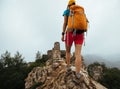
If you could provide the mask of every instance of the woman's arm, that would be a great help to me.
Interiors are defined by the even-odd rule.
[[[63,26],[62,36],[61,40],[64,41],[64,35],[66,31],[67,24],[68,18],[68,16],[64,15],[64,19]]]

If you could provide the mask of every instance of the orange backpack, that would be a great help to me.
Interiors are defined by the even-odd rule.
[[[84,12],[84,8],[78,5],[74,5],[70,7],[70,16],[68,18],[68,28],[71,29],[82,30],[87,31],[88,20],[87,19]]]

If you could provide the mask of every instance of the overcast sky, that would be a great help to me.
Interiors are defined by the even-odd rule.
[[[42,54],[47,52],[47,50],[52,49],[55,41],[59,41],[61,45],[61,49],[65,49],[64,44],[61,40],[61,36],[63,20],[63,16],[62,15],[67,6],[68,0],[0,0],[0,54],[2,54],[7,50],[13,55],[18,51],[22,54],[26,61],[32,61],[35,59],[35,55],[37,51],[40,51]],[[90,22],[89,27],[85,42],[87,46],[83,46],[82,54],[95,54],[108,56],[115,55],[120,55],[120,4],[120,0],[77,0],[77,4],[82,5],[85,9],[86,14]],[[72,51],[74,51],[74,48],[72,48]]]

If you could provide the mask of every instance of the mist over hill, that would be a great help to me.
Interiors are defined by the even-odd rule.
[[[103,63],[108,67],[115,67],[120,68],[120,63],[119,65],[120,61],[119,59],[120,59],[119,54],[118,56],[114,55],[116,56],[108,56],[108,57],[96,55],[83,55],[85,63],[87,64],[85,65],[88,65],[95,62]]]

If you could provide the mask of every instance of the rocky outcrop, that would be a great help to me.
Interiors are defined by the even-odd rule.
[[[65,50],[61,50],[60,47],[60,43],[59,42],[55,42],[54,44],[54,48],[53,46],[52,50],[48,50],[47,52],[47,56],[50,58],[55,59],[60,59],[61,57],[65,57]]]
[[[100,65],[96,65],[92,66],[88,68],[89,74],[93,79],[97,81],[101,79],[103,75],[103,67]]]
[[[81,76],[81,78],[80,79],[76,78],[75,73],[75,67],[73,66],[71,66],[71,70],[67,71],[66,70],[66,64],[64,60],[65,59],[61,59],[59,60],[50,60],[46,62],[46,66],[42,68],[43,67],[36,67],[29,73],[27,78],[25,80],[25,89],[32,89],[31,87],[35,86],[35,84],[36,86],[37,84],[36,89],[108,89],[106,88],[100,84],[98,83],[90,77],[85,69],[84,69],[85,67],[82,68],[80,72]]]

